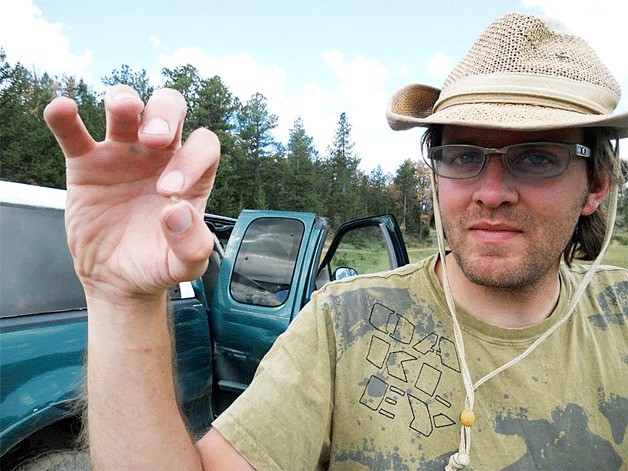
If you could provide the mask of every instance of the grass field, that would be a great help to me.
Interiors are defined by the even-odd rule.
[[[628,268],[628,246],[624,245],[619,245],[611,244],[604,258],[603,263],[611,265],[619,266],[624,268]]]

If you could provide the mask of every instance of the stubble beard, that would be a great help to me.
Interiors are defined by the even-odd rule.
[[[575,208],[557,224],[548,227],[545,233],[540,234],[536,218],[527,214],[520,214],[511,206],[488,212],[484,211],[468,212],[462,215],[455,225],[456,230],[444,220],[444,229],[454,258],[467,279],[477,285],[520,294],[533,290],[549,276],[553,276],[567,244],[571,238],[579,217],[579,208]],[[522,227],[526,229],[527,242],[524,251],[518,254],[506,253],[499,247],[474,248],[469,246],[469,239],[465,239],[461,228],[469,227],[470,223],[481,218],[486,219],[495,219],[512,222],[515,227]]]

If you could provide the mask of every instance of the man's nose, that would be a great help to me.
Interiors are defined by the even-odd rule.
[[[515,180],[506,167],[501,154],[489,154],[484,168],[480,174],[475,178],[477,186],[474,196],[474,201],[487,207],[496,208],[502,205],[511,205],[516,203],[519,197]]]

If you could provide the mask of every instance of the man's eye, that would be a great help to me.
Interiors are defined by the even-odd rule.
[[[459,152],[452,154],[448,160],[450,165],[467,166],[472,165],[476,165],[483,162],[483,154],[476,152],[465,151],[463,152]]]
[[[520,154],[513,159],[513,164],[517,166],[527,167],[532,168],[551,167],[558,164],[559,159],[551,153],[539,151],[529,151]]]

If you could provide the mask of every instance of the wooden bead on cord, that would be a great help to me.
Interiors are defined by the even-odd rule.
[[[466,427],[470,427],[474,424],[475,420],[475,415],[473,411],[467,409],[463,409],[460,414],[460,424]]]

